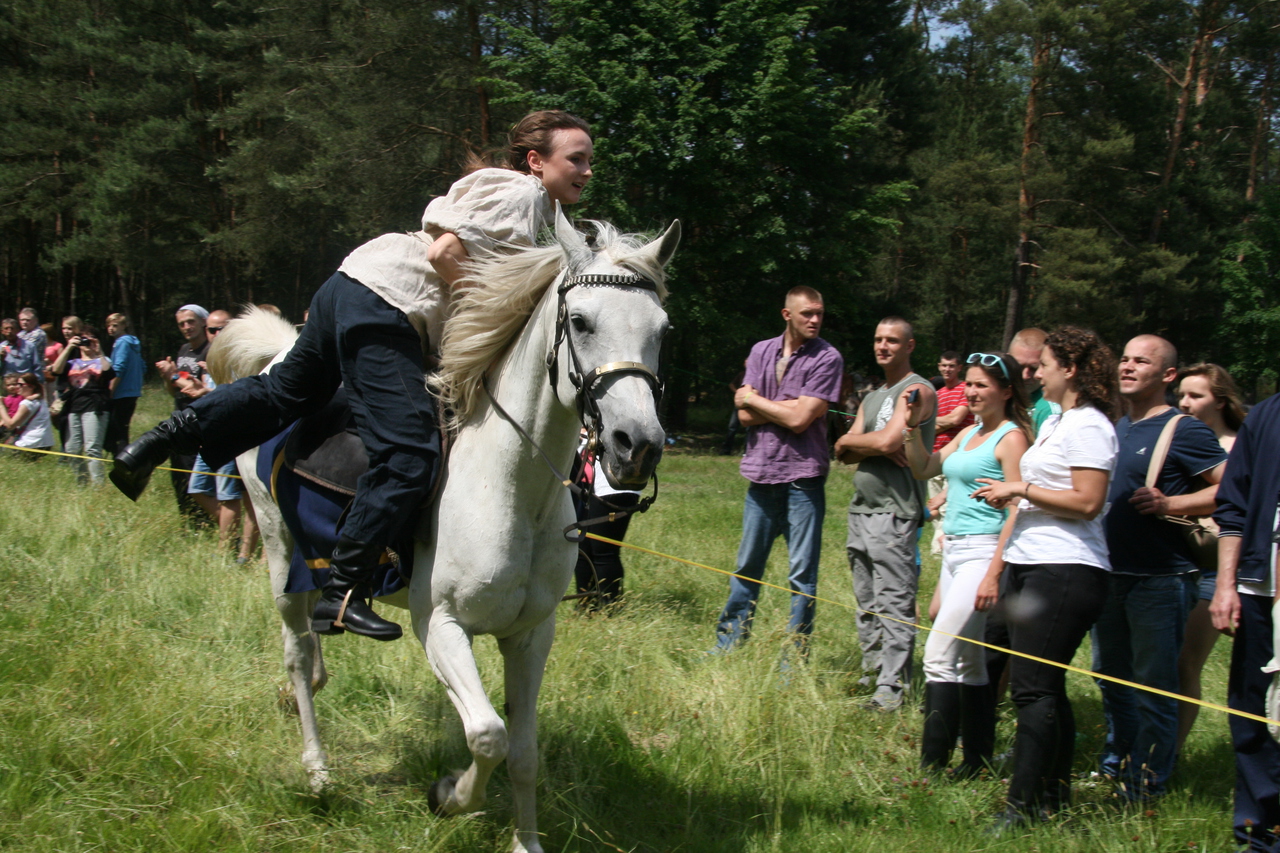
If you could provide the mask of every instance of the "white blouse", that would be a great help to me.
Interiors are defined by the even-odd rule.
[[[404,312],[419,333],[429,340],[432,351],[439,347],[450,301],[448,288],[427,260],[427,251],[434,239],[447,232],[456,234],[472,258],[509,246],[534,247],[539,232],[553,221],[554,205],[539,178],[512,170],[491,168],[474,172],[456,181],[445,196],[434,198],[424,211],[421,232],[384,234],[355,249],[341,264],[339,271],[375,292],[391,305]]]
[[[1080,406],[1049,418],[1042,426],[1036,441],[1023,455],[1020,466],[1023,480],[1030,485],[1055,490],[1073,489],[1071,468],[1091,468],[1112,473],[1118,453],[1118,442],[1113,424],[1101,411],[1091,406]],[[1062,518],[1023,499],[1018,504],[1018,516],[1004,552],[1006,562],[1021,564],[1067,563],[1084,564],[1111,570],[1103,522],[1108,506],[1091,520]]]

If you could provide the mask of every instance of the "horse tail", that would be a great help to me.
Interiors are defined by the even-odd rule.
[[[219,385],[234,381],[239,378],[260,373],[277,355],[293,346],[298,336],[296,328],[277,314],[252,305],[229,323],[215,338],[208,352],[206,361],[210,374]]]

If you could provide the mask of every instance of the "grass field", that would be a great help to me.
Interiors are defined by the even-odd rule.
[[[78,488],[69,469],[49,459],[33,464],[0,453],[0,554],[0,847],[7,851],[490,851],[509,847],[511,812],[506,774],[497,773],[483,814],[439,820],[427,808],[427,788],[439,775],[468,762],[460,723],[415,641],[381,644],[344,636],[326,643],[331,682],[317,700],[336,785],[324,796],[311,794],[299,762],[301,743],[296,720],[278,708],[277,689],[284,684],[277,620],[262,562],[241,568],[218,549],[214,531],[190,532],[176,518],[172,494],[160,476],[137,506],[111,489]],[[777,668],[787,605],[783,592],[765,590],[753,642],[729,657],[706,657],[728,585],[724,576],[647,555],[627,554],[627,606],[613,616],[586,617],[564,603],[541,701],[539,817],[547,851],[1088,851],[1229,850],[1233,765],[1224,715],[1206,710],[1186,750],[1169,796],[1151,809],[1124,809],[1103,789],[1080,785],[1070,821],[995,842],[981,835],[1003,799],[999,778],[958,784],[917,770],[920,715],[913,709],[888,717],[859,710],[853,600],[842,544],[850,477],[839,471],[830,479],[820,594],[836,603],[819,605],[811,661],[782,685]],[[651,512],[633,523],[630,542],[730,570],[737,550],[744,485],[733,458],[714,456],[683,438],[661,465],[662,495]],[[1085,677],[1069,677],[1080,725],[1076,771],[1086,776],[1102,737],[1099,692]],[[500,660],[491,639],[480,638],[476,652],[498,706],[501,702]],[[1229,645],[1222,642],[1208,665],[1209,699],[1223,700]],[[135,433],[163,415],[164,400],[151,390],[135,423]],[[778,543],[766,580],[783,581],[785,552]],[[921,600],[926,602],[939,566],[927,558]],[[1001,723],[1001,749],[1013,733],[1007,711]]]

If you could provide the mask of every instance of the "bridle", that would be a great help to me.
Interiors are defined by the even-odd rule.
[[[583,368],[574,344],[565,294],[576,287],[608,287],[644,290],[657,293],[657,285],[653,280],[635,273],[566,276],[557,288],[556,335],[546,358],[549,382],[553,390],[557,390],[558,380],[559,351],[562,344],[567,348],[569,361],[568,380],[574,386],[580,424],[588,431],[587,450],[599,453],[603,419],[594,391],[599,382],[608,375],[622,373],[637,373],[648,383],[655,398],[655,406],[660,403],[664,388],[661,379],[643,363],[631,361],[608,362],[588,371]],[[585,536],[583,528],[648,511],[658,496],[658,481],[656,470],[652,475],[654,491],[634,506],[626,507],[618,506],[599,496],[594,497],[611,511],[604,516],[576,521],[563,530],[566,540],[580,543]],[[584,506],[589,495],[588,491],[561,472],[547,454],[517,421],[505,411],[490,391],[486,377],[484,387],[496,411],[517,430],[524,440],[537,450],[553,473]]]

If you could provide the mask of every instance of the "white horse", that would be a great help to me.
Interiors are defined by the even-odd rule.
[[[415,632],[462,720],[473,763],[460,777],[441,778],[430,791],[436,813],[449,816],[481,809],[491,772],[506,759],[513,789],[516,853],[542,853],[536,826],[536,701],[554,633],[554,612],[572,577],[576,548],[563,531],[575,521],[571,500],[560,473],[568,470],[584,424],[600,444],[605,475],[618,486],[643,488],[655,470],[665,438],[656,410],[658,356],[667,324],[663,270],[680,240],[677,222],[659,239],[647,244],[598,223],[595,249],[557,213],[555,244],[476,262],[468,290],[446,326],[440,372],[432,384],[452,409],[456,434],[437,501],[423,515],[407,599]],[[283,593],[293,541],[268,491],[253,477],[246,477],[263,535],[277,605],[284,621],[285,660],[297,702],[304,739],[303,762],[316,789],[328,784],[330,770],[318,732],[313,695],[326,681],[318,637],[310,631],[309,619],[315,595]],[[222,379],[258,370],[292,344],[292,330],[276,317],[254,310],[220,334],[210,368]],[[504,659],[506,723],[488,700],[470,645],[477,634],[494,635]],[[256,470],[256,450],[239,457],[242,472]]]

